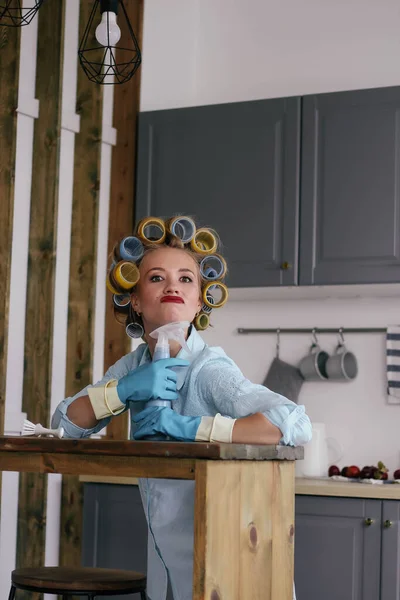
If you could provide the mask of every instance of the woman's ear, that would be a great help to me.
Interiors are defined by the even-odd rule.
[[[138,298],[136,294],[132,293],[131,296],[131,305],[133,309],[136,313],[140,313],[141,312],[140,307],[140,303]]]

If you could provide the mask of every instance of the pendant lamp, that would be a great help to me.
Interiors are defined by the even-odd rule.
[[[23,0],[0,0],[0,26],[19,27],[29,24],[35,16],[44,0],[28,0],[28,2]]]
[[[141,52],[126,11],[123,0],[95,0],[91,13],[80,44],[78,53],[81,66],[90,80],[99,84],[122,84],[131,79],[141,63]]]

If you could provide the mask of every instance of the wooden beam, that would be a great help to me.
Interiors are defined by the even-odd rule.
[[[0,96],[0,205],[0,435],[4,433],[6,376],[7,362],[8,327],[10,280],[12,233],[13,221],[14,186],[16,146],[16,136],[19,64],[19,52],[20,30],[6,27],[0,27],[0,71],[1,75]],[[1,496],[1,473],[0,475],[0,498]]]
[[[63,14],[64,2],[45,2],[38,15],[38,46],[36,80],[36,96],[39,101],[39,117],[35,122],[34,129],[28,267],[25,339],[25,360],[23,390],[23,410],[33,422],[48,423],[50,407],[53,303],[55,271],[55,257],[58,187],[58,165],[60,130],[60,117]],[[45,517],[47,480],[45,475],[23,473],[20,477],[18,514],[17,552],[16,567],[44,565],[45,549]]]
[[[125,235],[129,235],[133,232],[134,214],[135,172],[137,115],[139,111],[141,72],[141,66],[134,76],[128,83],[115,86],[114,107],[114,126],[117,130],[117,144],[113,147],[112,158],[110,208],[108,239],[108,249],[110,254],[116,240]],[[107,306],[106,311],[104,367],[105,371],[122,356],[130,351],[130,342],[123,327],[115,321],[112,307],[111,294],[107,291]],[[143,0],[130,0],[125,4],[128,15],[140,47],[142,49],[143,11]],[[122,415],[113,419],[107,428],[107,438],[112,439],[126,439],[128,430],[128,411]]]
[[[130,457],[104,455],[100,456],[92,455],[13,452],[0,456],[0,470],[37,473],[60,473],[64,475],[97,475],[101,474],[107,476],[116,475],[125,476],[182,479],[195,479],[195,466],[197,459]],[[70,508],[62,503],[63,519],[62,532],[67,535],[69,554],[63,554],[64,558],[70,561],[81,555],[75,550],[81,547],[75,543],[76,537],[80,537],[79,528],[81,521],[81,515],[79,511],[72,515]],[[77,486],[75,480],[79,477],[70,477],[66,483],[64,493],[68,496],[75,494],[78,498],[81,493],[80,486]],[[69,538],[67,524],[74,520],[74,538]],[[80,507],[76,505],[77,511]]]
[[[95,291],[96,285],[96,257],[101,147],[102,104],[103,88],[88,79],[82,68],[78,64],[77,101],[76,111],[80,116],[80,131],[75,138],[74,182],[71,239],[68,321],[67,347],[66,392],[68,396],[74,395],[92,381]],[[80,566],[80,556],[81,524],[82,516],[80,503],[76,502],[71,509],[63,503],[61,509],[60,564],[66,566]],[[79,40],[82,39],[94,2],[93,0],[80,0]],[[78,478],[71,477],[63,482],[63,497],[80,497],[82,492]],[[71,529],[71,519],[75,525]]]

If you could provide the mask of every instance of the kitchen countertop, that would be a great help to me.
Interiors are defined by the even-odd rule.
[[[400,484],[395,483],[391,484],[371,484],[355,482],[345,482],[332,480],[328,478],[296,478],[295,485],[295,493],[299,495],[318,495],[323,496],[346,497],[363,498],[400,500]]]
[[[400,500],[400,484],[373,484],[349,483],[331,480],[328,478],[315,479],[307,478],[296,478],[295,483],[295,493],[298,495],[308,495],[363,498]],[[120,477],[114,476],[108,477],[91,475],[87,476],[83,475],[79,477],[81,482],[88,483],[102,483],[126,485],[138,485],[138,479],[131,477]]]

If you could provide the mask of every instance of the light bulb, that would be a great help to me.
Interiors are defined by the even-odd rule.
[[[95,36],[98,42],[104,47],[109,46],[115,46],[119,41],[121,36],[121,32],[120,28],[117,23],[116,18],[116,14],[113,12],[106,12],[106,11],[102,13],[102,18],[100,23],[97,27],[95,32]]]

